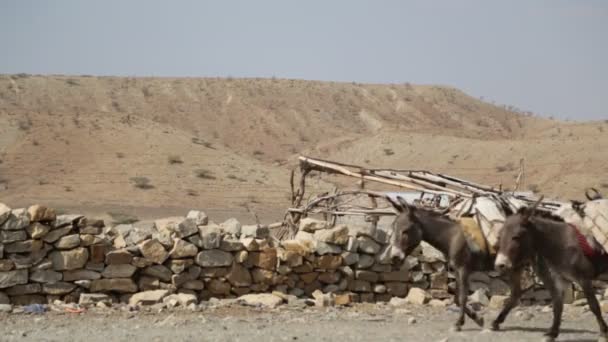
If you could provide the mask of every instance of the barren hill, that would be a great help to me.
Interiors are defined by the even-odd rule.
[[[267,219],[279,219],[287,204],[289,168],[299,153],[380,167],[425,168],[494,184],[501,182],[510,186],[520,158],[525,158],[527,167],[527,186],[560,196],[579,197],[585,186],[607,186],[608,156],[608,124],[602,122],[572,124],[536,118],[512,112],[475,99],[456,89],[438,86],[383,85],[264,79],[143,78],[0,75],[0,199],[14,206],[38,202],[69,208],[74,207],[91,212],[128,211],[141,217],[181,213],[187,208],[204,208],[222,218],[235,212],[247,220],[246,206]],[[315,185],[320,189],[329,187],[326,182],[318,181]]]

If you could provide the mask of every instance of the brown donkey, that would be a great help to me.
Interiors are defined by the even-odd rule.
[[[498,271],[506,271],[519,268],[523,262],[531,257],[531,253],[538,253],[538,260],[543,262],[546,267],[538,267],[537,271],[546,288],[551,292],[553,305],[553,324],[545,335],[549,341],[558,337],[560,327],[563,304],[563,295],[564,285],[575,281],[583,290],[591,310],[596,317],[600,332],[600,341],[606,341],[608,336],[608,328],[602,317],[600,307],[594,293],[591,280],[604,271],[608,264],[608,258],[604,251],[593,241],[588,241],[575,227],[563,222],[560,218],[537,212],[532,208],[524,208],[515,214],[508,217],[502,230],[499,242],[499,252],[494,265]]]
[[[484,254],[473,252],[468,245],[460,224],[446,217],[431,211],[410,206],[403,199],[398,197],[399,203],[395,203],[392,199],[387,198],[392,205],[398,210],[399,214],[393,223],[391,241],[392,258],[401,259],[408,255],[419,245],[421,241],[425,241],[446,255],[449,265],[456,271],[457,293],[454,297],[456,303],[460,308],[460,314],[454,327],[459,332],[465,321],[465,314],[475,321],[478,325],[483,327],[484,319],[466,306],[469,289],[469,276],[472,271],[492,271],[494,259]],[[521,292],[520,277],[524,266],[510,271],[511,298],[519,298]],[[511,309],[516,304],[517,300],[510,299],[497,318],[491,325],[496,330],[504,320]]]

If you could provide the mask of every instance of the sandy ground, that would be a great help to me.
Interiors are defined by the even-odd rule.
[[[243,307],[209,308],[193,311],[185,310],[157,311],[149,308],[140,312],[130,312],[114,309],[93,309],[83,314],[71,314],[51,312],[40,315],[12,314],[0,316],[3,323],[0,329],[0,341],[130,341],[352,341],[464,341],[540,341],[545,328],[549,326],[552,313],[542,312],[541,307],[531,307],[515,310],[503,325],[503,330],[498,332],[481,329],[469,321],[461,332],[452,332],[450,328],[457,315],[449,309],[415,306],[395,307],[379,304],[359,304],[349,308],[281,307],[273,309]],[[566,309],[559,341],[597,341],[597,326],[592,314],[579,307]],[[489,311],[484,314],[487,324],[496,315],[496,311]],[[408,323],[412,317],[416,319],[416,323]]]

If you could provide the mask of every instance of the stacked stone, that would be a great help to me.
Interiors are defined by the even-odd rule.
[[[184,217],[171,217],[147,223],[123,224],[106,227],[102,221],[88,219],[80,215],[58,215],[51,209],[37,205],[24,209],[11,209],[0,203],[0,303],[22,305],[60,300],[83,303],[121,301],[133,304],[152,303],[165,299],[176,305],[215,298],[236,298],[252,293],[282,293],[288,295],[314,297],[324,303],[328,298],[323,294],[331,294],[331,301],[337,303],[388,301],[393,297],[405,297],[411,288],[426,291],[420,298],[442,300],[448,298],[455,279],[448,272],[444,256],[427,244],[401,262],[395,264],[391,258],[388,230],[371,225],[341,224],[331,227],[327,222],[309,218],[301,219],[299,230],[294,239],[280,242],[271,238],[269,229],[255,225],[243,226],[233,218],[220,224],[212,223],[203,211],[191,211]],[[506,284],[498,278],[479,273],[472,276],[472,290],[487,288],[487,294],[503,294],[508,290]]]

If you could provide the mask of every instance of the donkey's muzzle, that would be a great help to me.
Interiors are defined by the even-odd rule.
[[[510,259],[504,254],[502,253],[498,253],[498,254],[495,261],[495,267],[496,271],[503,273],[511,269],[512,267],[512,263]]]

